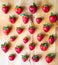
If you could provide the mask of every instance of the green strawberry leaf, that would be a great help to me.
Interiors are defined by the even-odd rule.
[[[27,55],[22,55],[22,58],[25,59],[27,58]]]
[[[35,59],[39,57],[37,55],[33,55],[33,59],[34,57]]]

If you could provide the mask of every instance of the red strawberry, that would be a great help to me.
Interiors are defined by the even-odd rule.
[[[3,28],[3,32],[6,36],[7,35],[10,33],[11,29],[11,27],[9,26],[4,26]]]
[[[48,47],[48,44],[47,43],[43,43],[40,45],[40,49],[43,51],[46,51]]]
[[[16,45],[15,50],[17,53],[21,53],[21,52],[23,48],[23,46],[17,46]]]
[[[6,53],[8,51],[9,47],[9,46],[6,42],[3,44],[1,44],[1,49],[4,50],[2,51]]]
[[[42,34],[38,34],[37,36],[37,40],[40,41],[43,39],[44,35]]]
[[[36,18],[36,21],[39,25],[41,23],[42,19],[43,18]]]
[[[55,56],[54,53],[50,53],[46,55],[48,56],[45,57],[45,59],[47,63],[51,63]]]
[[[38,62],[39,60],[39,56],[37,55],[33,55],[32,59],[34,62]]]
[[[42,6],[42,8],[43,12],[47,13],[48,12],[50,8],[49,5],[45,4]]]
[[[10,61],[13,61],[15,59],[16,55],[14,54],[10,54],[8,58],[9,58]]]
[[[30,26],[28,29],[29,33],[32,34],[35,32],[35,27],[34,26]]]
[[[21,14],[23,23],[26,24],[27,24],[29,19],[29,15],[25,14]]]
[[[18,34],[21,34],[23,32],[23,28],[19,27],[18,26],[16,30]]]
[[[31,51],[34,50],[35,46],[34,42],[33,44],[32,42],[30,45],[29,43],[29,48]]]
[[[15,11],[18,15],[22,13],[23,9],[22,7],[17,5],[15,8]]]
[[[11,36],[10,39],[11,42],[15,41],[16,37],[17,36]]]
[[[10,23],[14,24],[16,22],[16,18],[13,14],[13,16],[10,16],[9,19]]]
[[[55,40],[55,39],[54,35],[50,35],[48,40],[50,44],[53,44]]]
[[[27,43],[29,39],[28,37],[24,37],[23,40],[24,43]]]
[[[50,29],[50,25],[48,24],[44,24],[43,28],[44,32],[48,32]]]
[[[29,10],[33,15],[37,10],[37,5],[36,7],[35,3],[32,3],[34,4],[29,6]]]
[[[24,63],[25,62],[28,60],[28,55],[22,55],[22,59]]]
[[[57,15],[56,15],[52,13],[51,14],[49,17],[49,19],[51,23],[55,23],[57,20]]]

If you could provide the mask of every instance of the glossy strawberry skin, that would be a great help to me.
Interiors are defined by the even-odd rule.
[[[49,11],[50,7],[46,4],[42,6],[42,8],[43,12],[47,13]]]
[[[43,43],[40,45],[40,49],[43,51],[46,51],[48,47],[48,44],[47,43]],[[44,44],[46,45],[43,45]]]
[[[15,55],[9,55],[9,57],[8,57],[10,61],[13,61],[15,59]]]
[[[26,43],[28,42],[28,38],[26,36],[24,39],[23,37],[23,42]]]
[[[38,34],[37,36],[37,40],[40,41],[43,39],[43,35],[42,34]]]
[[[49,41],[50,44],[53,44],[55,40],[54,35],[53,37],[49,37],[48,41]]]
[[[8,27],[4,26],[3,29],[3,33],[6,35],[8,35],[11,30],[11,28],[7,26]]]
[[[50,25],[47,24],[47,27],[44,23],[43,30],[44,32],[48,32],[50,29]]]
[[[39,61],[39,57],[37,56],[35,59],[33,55],[32,59],[34,62],[38,62]]]
[[[2,6],[2,10],[6,15],[8,13],[9,9],[9,7],[5,5]]]
[[[43,18],[36,18],[36,21],[39,25],[41,23],[42,19]]]
[[[11,42],[15,41],[16,37],[15,36],[11,36],[10,39]]]
[[[21,53],[22,49],[22,47],[18,48],[20,47],[15,47],[15,50],[18,54]]]
[[[15,11],[18,15],[22,13],[23,9],[22,7],[18,6],[16,6]]]
[[[37,7],[34,2],[33,5],[29,6],[29,11],[33,14],[37,11]]]
[[[29,19],[27,16],[22,16],[22,20],[24,24],[27,24]]]
[[[57,20],[57,16],[55,15],[51,16],[50,15],[49,19],[51,23],[55,23]]]
[[[16,20],[16,17],[9,17],[9,19],[10,23],[14,24]]]
[[[24,31],[23,30],[22,28],[19,29],[18,27],[16,30],[18,34],[20,34]]]

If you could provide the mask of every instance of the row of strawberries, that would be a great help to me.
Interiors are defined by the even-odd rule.
[[[15,8],[15,12],[19,15],[19,13],[22,17],[23,22],[24,24],[28,23],[29,18],[30,16],[26,14],[21,14],[23,11],[23,7],[22,6],[18,6],[18,4]],[[37,9],[37,5],[36,7],[35,3],[32,3],[34,4],[29,6],[29,10],[32,14],[36,13]],[[55,23],[57,20],[57,15],[56,15],[52,13],[51,14],[49,17],[49,19],[51,23]],[[48,4],[44,4],[42,7],[43,12],[47,13],[50,9],[50,6]],[[3,4],[2,9],[2,10],[5,14],[8,13],[9,9],[9,6],[5,4]],[[15,23],[17,18],[13,15],[9,17],[10,22],[13,24]],[[39,17],[35,19],[37,20],[36,21],[38,24],[41,23],[42,19],[43,18]]]
[[[50,53],[46,55],[45,59],[47,63],[49,63],[54,59],[55,55],[54,53]],[[1,45],[1,49],[6,53],[9,49],[9,45],[5,42],[5,43]],[[48,44],[46,43],[42,43],[40,46],[41,50],[44,51],[48,48]],[[21,46],[16,46],[15,49],[16,53],[19,53],[17,54],[22,53],[21,52],[23,48],[22,44]],[[40,55],[34,55],[33,54],[32,59],[34,62],[38,62],[40,58]],[[15,59],[16,55],[16,54],[10,54],[8,58],[9,58],[10,61],[13,61]],[[23,62],[26,62],[29,57],[29,55],[25,55],[27,54],[23,55],[22,54],[22,58]],[[29,49],[32,50],[34,49],[34,43],[32,43],[29,45]]]

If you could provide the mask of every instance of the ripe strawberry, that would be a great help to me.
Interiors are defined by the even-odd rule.
[[[23,28],[19,27],[18,26],[16,30],[18,34],[21,34],[23,32]]]
[[[51,14],[49,17],[49,19],[51,23],[55,23],[57,20],[57,15],[56,15],[52,13]]]
[[[25,62],[28,60],[28,55],[22,55],[22,59],[24,63]]]
[[[29,33],[32,34],[35,32],[35,27],[34,26],[30,26],[28,29]]]
[[[3,32],[6,36],[7,35],[10,33],[11,29],[11,27],[9,26],[4,26],[3,28]]]
[[[15,8],[15,11],[18,15],[22,13],[23,9],[22,7],[17,5]]]
[[[41,23],[42,19],[43,18],[36,18],[36,21],[39,25]]]
[[[46,51],[48,47],[48,44],[47,43],[43,43],[40,45],[40,49],[43,51]]]
[[[34,62],[38,62],[39,60],[39,56],[37,55],[33,55],[32,59]]]
[[[4,50],[2,51],[6,53],[8,51],[9,47],[9,46],[6,42],[3,44],[1,44],[1,49]]]
[[[29,15],[25,14],[21,14],[23,23],[26,24],[27,24],[29,19]]]
[[[9,58],[10,61],[13,61],[15,59],[16,55],[14,54],[10,54],[8,58]]]
[[[55,40],[55,39],[54,35],[50,35],[48,40],[50,44],[53,44]]]
[[[27,43],[29,39],[28,37],[24,37],[23,40],[24,43]]]
[[[2,11],[6,14],[7,14],[9,10],[9,6],[5,4],[3,4],[2,9]]]
[[[17,53],[21,53],[21,52],[23,48],[23,46],[17,46],[16,45],[15,50]]]
[[[13,15],[9,17],[10,24],[11,22],[13,25],[16,21],[16,17]]]
[[[50,9],[49,5],[46,4],[45,3],[42,7],[43,12],[47,13]]]
[[[43,34],[38,34],[37,36],[37,40],[39,41],[43,41],[42,40],[44,36]]]
[[[33,49],[34,51],[35,45],[34,43],[30,43],[29,45],[29,49],[32,51]]]
[[[44,24],[43,29],[44,32],[48,32],[50,29],[50,25],[48,24]]]
[[[36,7],[35,3],[32,3],[34,4],[29,6],[29,10],[33,15],[37,10],[37,5]]]
[[[48,56],[45,57],[45,59],[47,63],[51,63],[55,56],[55,54],[54,53],[50,53],[46,55]]]
[[[11,42],[15,41],[16,37],[17,36],[11,36],[10,39]]]

